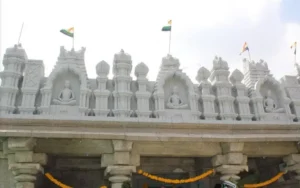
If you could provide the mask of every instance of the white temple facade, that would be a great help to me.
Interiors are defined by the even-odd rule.
[[[269,177],[264,169],[273,168],[267,171],[277,172],[281,163],[287,164],[292,173],[283,178],[273,186],[273,188],[299,186],[300,174],[300,90],[299,75],[284,76],[279,81],[273,77],[266,62],[243,61],[244,70],[229,71],[229,64],[219,56],[212,59],[212,69],[205,67],[199,68],[196,79],[199,83],[193,83],[189,77],[180,67],[180,61],[171,55],[163,56],[157,79],[153,81],[147,79],[148,70],[147,63],[140,63],[133,68],[131,56],[123,50],[115,54],[112,64],[102,61],[95,66],[97,78],[89,78],[85,65],[85,48],[68,51],[62,46],[56,63],[49,76],[45,77],[43,60],[28,59],[24,49],[20,44],[7,49],[3,61],[4,69],[0,74],[1,81],[0,97],[0,187],[30,188],[37,187],[56,187],[38,177],[40,173],[45,171],[50,172],[73,186],[90,187],[106,183],[113,188],[120,188],[123,182],[131,180],[133,187],[159,187],[159,185],[141,178],[135,173],[138,168],[154,174],[165,174],[171,177],[195,176],[206,169],[214,167],[217,171],[216,177],[180,187],[213,187],[214,183],[223,180],[239,180],[245,177],[244,172],[250,169],[260,172],[262,177]],[[95,184],[88,182],[88,178],[99,176]],[[80,174],[85,170],[91,170],[89,177]],[[109,71],[113,71],[113,79],[108,79]],[[258,164],[271,164],[261,169]],[[77,168],[76,174],[67,170]],[[87,182],[79,186],[81,180]],[[61,172],[69,172],[69,176]],[[131,77],[133,70],[135,77]]]

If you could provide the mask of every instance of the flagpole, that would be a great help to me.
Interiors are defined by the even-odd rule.
[[[171,28],[169,36],[169,49],[168,53],[170,56],[170,52],[171,42],[171,35],[172,29],[172,25],[171,23]]]
[[[19,46],[20,42],[21,37],[24,24],[24,23],[23,21],[20,33],[18,40],[18,43],[17,43]]]
[[[294,57],[295,65],[297,63],[296,59],[297,47],[297,42],[295,45]]]
[[[250,51],[248,48],[248,52],[249,60],[251,63],[251,58]]]
[[[74,40],[75,34],[75,30],[73,30],[72,45],[72,49],[74,49]]]

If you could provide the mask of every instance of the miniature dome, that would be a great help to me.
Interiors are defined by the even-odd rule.
[[[244,78],[244,76],[242,72],[240,70],[236,69],[231,73],[231,76],[230,74],[229,78],[232,84],[233,83],[241,83],[241,82]]]
[[[103,75],[107,76],[109,73],[110,67],[108,63],[104,61],[99,62],[96,66],[96,72],[98,76]]]
[[[21,44],[17,44],[19,45],[14,45],[14,47],[10,48],[8,48],[6,49],[5,58],[14,57],[16,57],[27,60],[27,58],[28,60],[27,55],[24,49],[23,49]]]
[[[147,75],[149,71],[149,69],[145,63],[142,62],[138,64],[135,69],[135,73],[136,77],[143,76],[147,76]]]
[[[196,79],[198,82],[204,81],[208,81],[206,80],[208,79],[210,75],[210,71],[204,67],[201,67],[198,71]]]
[[[123,49],[121,49],[121,51],[119,53],[115,54],[114,59],[114,63],[127,63],[131,64],[132,63],[131,56],[129,54],[125,53]]]

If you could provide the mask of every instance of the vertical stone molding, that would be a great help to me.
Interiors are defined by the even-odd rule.
[[[231,74],[229,77],[230,80],[233,86],[234,96],[236,97],[235,99],[235,103],[238,113],[239,118],[242,120],[247,121],[251,121],[253,116],[251,113],[249,104],[250,100],[250,99],[248,96],[248,90],[246,86],[242,83],[244,76],[238,69],[235,69]]]
[[[114,109],[113,111],[116,117],[127,117],[130,115],[132,91],[131,92],[130,85],[132,79],[130,75],[132,70],[132,63],[131,56],[128,54],[123,51],[125,50],[121,50],[119,53],[115,54],[114,58],[113,69],[113,76],[114,74],[113,80],[115,85],[113,93],[114,99]]]
[[[110,67],[108,63],[104,61],[102,61],[96,65],[96,71],[98,76],[97,79],[97,88],[94,92],[96,98],[96,102],[94,111],[96,116],[106,117],[107,116],[109,112],[108,105],[108,100],[110,93],[110,91],[105,87],[107,87],[107,83],[108,77],[107,77],[109,73]]]
[[[300,181],[300,154],[291,154],[283,158],[284,162],[287,164],[287,170],[289,171],[293,171],[297,173],[296,179]]]
[[[25,66],[24,75],[22,86],[22,91],[23,93],[21,106],[19,108],[20,114],[33,114],[34,111],[36,107],[35,101],[36,103],[36,97],[40,87],[41,81],[44,76],[44,66],[43,61],[39,60],[28,60],[28,61]]]
[[[196,78],[199,83],[199,88],[201,95],[200,101],[202,104],[202,116],[207,120],[215,120],[218,114],[215,109],[215,102],[214,102],[216,97],[212,94],[212,86],[208,79],[210,75],[211,74],[209,70],[204,67],[201,67],[198,71],[197,77]]]
[[[213,61],[213,69],[211,73],[210,78],[211,81],[213,86],[213,90],[215,91],[218,109],[220,118],[223,120],[235,120],[237,116],[234,109],[234,103],[235,99],[232,95],[232,86],[228,79],[230,73],[229,70],[228,63],[221,58],[216,56],[214,60]]]
[[[247,156],[242,153],[243,151],[244,143],[221,143],[221,147],[222,149],[223,155],[217,155],[212,158],[212,164],[214,168],[215,168],[217,172],[221,173],[221,179],[222,181],[229,180],[235,182],[239,180],[240,178],[238,174],[243,171],[248,171],[247,160]]]
[[[45,165],[47,162],[47,155],[42,153],[34,153],[33,150],[36,144],[36,139],[32,138],[9,138],[7,142],[7,151],[14,153],[9,155],[8,156],[8,168],[13,174],[15,182],[15,188],[34,188],[38,173],[42,172],[43,174],[43,169],[42,165]]]
[[[6,151],[4,151],[4,144],[5,142],[7,146],[7,141],[2,142],[1,137],[0,140],[0,188],[10,188],[14,186],[14,178],[11,172],[9,171],[8,166],[8,155]]]
[[[152,94],[148,91],[147,90],[147,84],[148,82],[147,75],[149,71],[149,69],[146,64],[142,63],[140,63],[136,66],[135,70],[135,74],[137,78],[138,87],[138,91],[135,94],[137,98],[137,112],[138,117],[143,118],[149,118],[149,116],[151,112],[149,109],[149,99],[151,95]]]

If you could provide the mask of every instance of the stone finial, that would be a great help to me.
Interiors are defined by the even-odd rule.
[[[102,61],[97,64],[96,67],[96,72],[98,76],[107,76],[109,73],[110,67],[108,63],[102,60]]]
[[[163,70],[177,70],[179,69],[180,63],[178,59],[169,54],[167,56],[162,59],[162,63],[160,68]]]
[[[149,69],[147,65],[144,63],[142,62],[138,64],[135,69],[135,76],[138,77],[143,76],[141,77],[146,77],[149,71]]]
[[[28,58],[26,53],[24,49],[23,49],[21,44],[17,44],[19,45],[14,45],[14,47],[8,48],[6,50],[6,54],[5,52],[4,58],[15,57],[27,60]]]
[[[198,82],[207,81],[207,79],[208,79],[210,75],[210,71],[204,67],[201,67],[198,71],[198,73],[196,77],[196,79]]]
[[[231,73],[231,76],[230,74],[229,78],[232,84],[241,83],[244,78],[244,76],[242,72],[240,70],[236,69]]]
[[[229,70],[228,63],[221,58],[222,57],[215,56],[215,57],[213,61],[213,70]]]
[[[125,53],[123,49],[121,49],[120,52],[114,55],[114,63],[125,63],[132,64],[132,60],[130,55],[126,53]]]

